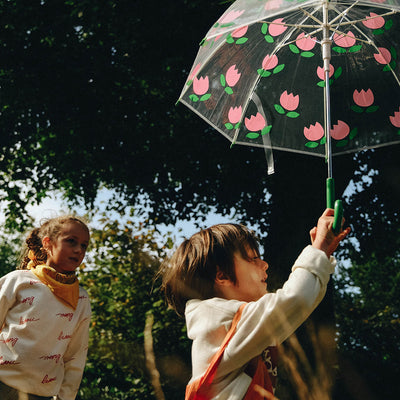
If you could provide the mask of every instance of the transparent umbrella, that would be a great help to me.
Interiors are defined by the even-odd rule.
[[[400,0],[345,1],[311,0],[236,0],[211,28],[200,44],[200,48],[179,100],[204,119],[233,143],[267,148],[269,169],[273,170],[273,149],[304,153],[327,158],[327,207],[334,207],[334,188],[331,156],[400,142],[400,69],[398,55],[400,48]],[[339,200],[335,205],[338,210],[335,230],[341,220],[341,204]]]

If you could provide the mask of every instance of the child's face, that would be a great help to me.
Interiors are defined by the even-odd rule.
[[[89,233],[87,229],[79,223],[73,222],[67,222],[63,227],[58,237],[53,241],[48,237],[43,238],[43,246],[47,251],[48,255],[46,264],[52,267],[57,271],[62,273],[73,272],[82,262],[86,252],[89,242]]]
[[[248,250],[249,261],[242,258],[240,252],[235,253],[234,260],[234,266],[236,277],[236,284],[234,285],[235,297],[238,300],[249,302],[250,301],[256,301],[267,293],[267,282],[268,275],[266,272],[268,268],[268,263],[262,260],[257,254],[255,250],[249,249]]]
[[[268,263],[262,261],[256,251],[249,248],[247,252],[249,260],[244,259],[239,251],[234,253],[234,269],[236,277],[236,283],[233,282],[222,273],[218,272],[215,280],[214,289],[217,296],[227,299],[233,299],[247,302],[256,301],[267,293],[267,285],[266,281],[268,276],[266,272],[268,268]]]

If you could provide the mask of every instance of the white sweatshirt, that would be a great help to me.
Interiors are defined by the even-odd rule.
[[[238,400],[243,398],[251,382],[251,378],[243,372],[246,365],[251,359],[263,353],[265,348],[281,343],[291,335],[308,317],[324,297],[330,276],[334,271],[336,261],[333,257],[329,260],[323,251],[307,246],[295,262],[290,275],[284,286],[275,293],[267,293],[257,301],[247,303],[243,311],[235,333],[227,346],[218,368],[215,380],[215,399],[222,400]],[[212,357],[217,351],[230,327],[235,314],[243,302],[235,300],[228,300],[220,298],[214,298],[205,300],[189,300],[186,306],[185,314],[188,331],[188,337],[193,340],[192,349],[192,382],[204,374]]]
[[[0,381],[9,386],[24,392],[42,396],[49,396],[57,395],[59,400],[71,400],[75,399],[81,381],[87,353],[89,328],[91,313],[89,298],[87,293],[83,288],[79,287],[79,299],[76,311],[65,305],[29,270],[16,270],[6,275],[0,279]]]

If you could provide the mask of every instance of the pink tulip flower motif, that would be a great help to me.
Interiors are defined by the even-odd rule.
[[[349,31],[348,30],[347,34],[341,34],[335,33],[333,37],[334,42],[339,46],[341,47],[348,48],[353,46],[356,42],[355,36],[354,36],[353,32]]]
[[[290,118],[296,118],[300,115],[299,113],[295,111],[299,105],[299,95],[294,95],[291,93],[288,94],[286,90],[281,94],[280,99],[280,104],[274,104],[275,109],[279,114],[284,115],[285,115]]]
[[[365,111],[365,112],[369,113],[377,111],[379,108],[379,106],[373,106],[374,100],[374,95],[371,89],[367,89],[366,92],[363,88],[361,91],[355,90],[354,89],[353,96],[354,103],[357,105],[351,107],[354,112],[361,113]]]
[[[234,87],[239,80],[241,76],[241,73],[239,73],[236,67],[236,65],[232,65],[227,71],[226,76],[226,80],[227,84],[231,87]]]
[[[275,54],[271,56],[269,54],[265,56],[262,62],[262,69],[265,70],[270,70],[275,68],[278,64],[278,58]]]
[[[243,14],[245,10],[233,10],[228,13],[222,16],[217,22],[218,26],[227,26],[232,25],[232,22]]]
[[[268,133],[272,127],[271,125],[269,126],[268,127],[264,118],[261,114],[262,113],[257,112],[257,114],[253,115],[249,118],[245,117],[245,124],[246,128],[250,131],[246,135],[247,138],[251,139],[255,139],[259,137],[260,135],[259,131],[261,131],[261,135],[264,135]]]
[[[274,37],[278,36],[285,32],[288,27],[285,24],[283,18],[279,18],[274,20],[270,23],[263,23],[261,26],[261,31],[264,36],[265,40],[269,43],[273,43],[274,41]]]
[[[277,56],[275,54],[271,56],[271,55],[267,54],[264,58],[262,62],[262,66],[261,68],[257,70],[258,74],[262,77],[267,77],[273,74],[274,74],[278,73],[284,69],[285,65],[286,64],[282,64],[278,65],[279,61]]]
[[[228,112],[228,120],[229,122],[225,124],[225,126],[228,130],[237,129],[239,128],[241,119],[242,117],[242,106],[237,106],[239,107],[230,107],[229,111]]]
[[[201,78],[195,77],[193,80],[193,90],[194,94],[190,95],[189,98],[194,102],[200,101],[204,101],[208,100],[211,96],[211,94],[207,92],[209,88],[209,80],[208,76],[204,77],[199,77]]]
[[[281,35],[284,31],[285,32],[288,27],[284,25],[283,18],[279,18],[272,21],[273,22],[269,25],[269,29],[268,30],[270,35],[274,37]]]
[[[245,26],[238,28],[235,30],[230,34],[228,36],[226,40],[227,43],[243,44],[247,42],[248,38],[244,36],[246,33],[248,29],[248,26]]]
[[[245,125],[247,129],[253,132],[259,131],[263,129],[266,125],[266,122],[263,116],[258,112],[255,116],[253,115],[249,118],[245,117]]]
[[[309,140],[313,142],[319,141],[320,139],[324,137],[324,129],[320,123],[316,122],[313,126],[312,123],[309,128],[305,127],[304,128],[304,136]],[[313,148],[318,146],[318,143],[309,143],[305,145],[308,147],[313,147]]]
[[[288,94],[286,90],[281,94],[280,98],[280,102],[282,106],[282,107],[289,111],[293,111],[298,107],[299,103],[299,95],[294,96],[292,93]]]
[[[265,10],[273,10],[277,9],[282,5],[283,1],[284,0],[271,0],[267,2],[266,3],[264,7]]]
[[[193,83],[193,79],[197,74],[201,67],[201,64],[199,63],[194,67],[189,76],[186,84],[189,86]]]
[[[391,60],[392,57],[390,52],[388,49],[381,47],[378,48],[379,53],[375,54],[374,55],[375,60],[379,63],[383,65],[387,65],[390,64]]]
[[[394,127],[400,128],[400,108],[399,106],[399,111],[394,112],[394,115],[389,117],[390,121]],[[400,134],[400,129],[398,133]]]
[[[353,93],[353,99],[356,104],[361,107],[367,107],[373,104],[374,100],[374,96],[372,91],[373,90],[369,89],[365,92],[363,88],[361,91],[355,90]]]
[[[195,94],[199,95],[203,95],[208,91],[209,87],[209,79],[206,75],[206,77],[201,77],[199,78],[195,77],[193,81],[193,90]]]
[[[385,19],[381,16],[378,15],[378,14],[371,12],[369,16],[368,15],[364,21],[362,21],[363,25],[370,29],[376,30],[377,29],[382,28],[385,24]]]
[[[290,45],[290,49],[295,53],[299,53],[304,57],[311,57],[315,54],[310,51],[311,50],[315,47],[316,43],[316,38],[307,36],[306,35],[303,31],[303,33],[299,34],[296,40],[296,45]]]
[[[248,29],[248,26],[244,26],[237,29],[232,32],[231,36],[235,38],[239,38],[243,37],[246,33]]]
[[[341,140],[345,138],[349,135],[350,131],[350,128],[348,124],[343,121],[339,120],[338,120],[336,125],[333,125],[332,129],[330,130],[330,134],[333,139],[337,140]]]
[[[340,34],[336,33],[334,34],[333,39],[335,43],[337,46],[332,47],[332,50],[339,53],[353,52],[357,52],[358,51],[362,48],[362,44],[356,45],[356,39],[354,34],[352,31],[348,31],[348,32],[344,34]]]
[[[320,80],[324,81],[325,79],[325,75],[324,68],[322,67],[318,67],[317,70],[317,76],[318,76]],[[329,68],[329,77],[330,79],[333,75],[335,71],[335,69],[330,63]]]
[[[225,77],[222,73],[220,79],[221,84],[225,89],[225,91],[229,94],[233,94],[233,92],[232,88],[236,85],[239,80],[241,76],[241,73],[239,73],[236,67],[236,63],[227,70],[226,76]]]

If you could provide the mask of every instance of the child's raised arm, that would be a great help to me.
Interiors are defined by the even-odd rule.
[[[312,246],[325,252],[328,257],[330,257],[337,247],[341,240],[343,240],[351,231],[350,227],[343,229],[336,235],[332,232],[332,227],[334,216],[334,210],[327,208],[323,213],[319,219],[317,226],[310,230],[310,234]],[[343,227],[344,220],[343,218],[342,225]]]

